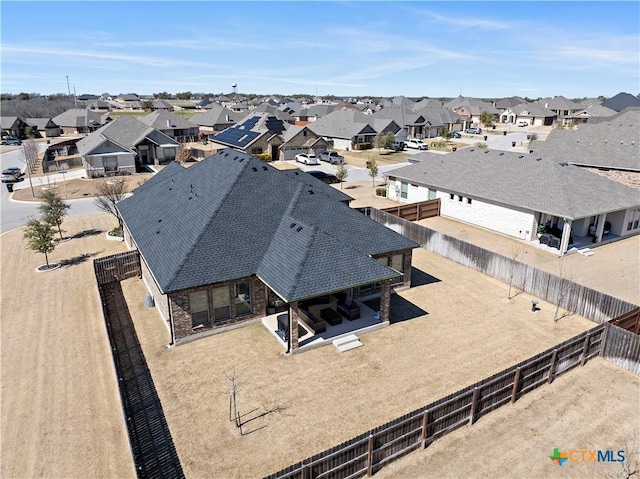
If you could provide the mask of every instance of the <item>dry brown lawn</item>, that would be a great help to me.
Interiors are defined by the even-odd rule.
[[[84,232],[88,234],[60,244],[50,256],[50,262],[66,262],[64,267],[45,273],[36,273],[35,268],[44,263],[44,256],[25,249],[21,228],[0,235],[2,287],[0,314],[1,369],[0,446],[1,457],[0,476],[4,478],[46,477],[59,478],[135,477],[126,428],[123,417],[118,388],[93,271],[92,259],[125,250],[123,244],[106,240],[105,235],[112,222],[108,214],[66,219],[62,226],[70,237]]]
[[[286,357],[277,342],[260,323],[168,349],[169,336],[156,311],[144,306],[145,286],[139,279],[124,280],[123,287],[186,477],[256,477],[276,471],[505,368],[594,326],[590,321],[572,315],[554,323],[555,306],[542,302],[539,314],[530,314],[531,297],[523,293],[507,301],[507,286],[421,249],[414,252],[416,286],[397,295],[392,306],[395,317],[407,319],[361,337],[364,347],[343,354],[330,346]],[[92,270],[92,259],[125,250],[123,244],[105,240],[104,233],[113,225],[107,214],[66,219],[64,226],[70,236],[83,231],[96,232],[59,245],[50,260],[66,261],[69,265],[52,272],[36,274],[34,268],[43,263],[43,257],[25,249],[20,228],[2,235],[2,332],[1,477],[134,477],[134,472],[109,347]],[[234,370],[241,386],[237,402],[246,424],[244,437],[229,420],[228,384],[224,374]]]
[[[50,180],[45,176],[41,178],[33,180],[33,184],[35,196],[32,196],[30,188],[23,188],[15,190],[12,197],[14,200],[27,201],[39,201],[39,197],[43,187],[48,187],[55,186],[54,190],[64,199],[74,199],[93,198],[97,193],[97,189],[102,182],[122,180],[125,184],[124,188],[125,192],[129,192],[138,187],[153,175],[151,173],[137,173],[130,175],[122,176],[106,179],[102,178],[90,179],[75,179],[63,181],[58,174],[52,175]]]
[[[619,450],[634,445],[640,447],[640,378],[599,358],[595,358],[581,368],[577,368],[558,378],[550,385],[545,385],[524,396],[512,405],[505,406],[482,418],[472,426],[466,426],[436,441],[425,450],[412,453],[389,465],[375,475],[381,479],[392,478],[440,479],[445,478],[559,478],[621,478],[621,463],[565,463],[561,468],[549,458],[556,446],[563,452],[574,450]],[[636,454],[631,460],[640,468],[640,455]]]
[[[125,280],[123,288],[183,466],[187,477],[256,477],[273,472],[395,418],[529,357],[594,326],[582,317],[570,316],[553,323],[554,306],[543,302],[539,314],[530,314],[531,298],[526,293],[507,301],[507,286],[423,250],[416,250],[413,265],[432,276],[418,272],[415,278],[421,285],[399,293],[391,309],[396,313],[401,312],[409,319],[360,337],[365,347],[341,354],[332,345],[292,356],[284,356],[276,341],[260,323],[168,349],[169,336],[155,311],[144,306],[145,285],[137,279]],[[248,421],[273,408],[279,411],[248,422],[243,437],[229,420],[228,386],[224,375],[233,370],[242,384],[238,399],[240,411]]]

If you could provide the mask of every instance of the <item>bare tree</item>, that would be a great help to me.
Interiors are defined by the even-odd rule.
[[[122,231],[122,220],[116,206],[119,202],[125,198],[126,192],[124,180],[117,180],[114,179],[110,180],[94,180],[99,181],[94,198],[94,202],[99,209],[114,216],[117,220],[120,231]]]
[[[348,171],[346,167],[343,163],[341,163],[337,166],[335,175],[338,180],[340,183],[341,190],[343,185],[343,183],[342,185],[344,179],[348,176]]]
[[[617,452],[620,468],[613,473],[607,472],[604,477],[608,479],[628,479],[640,477],[640,447],[638,437],[638,431],[636,428],[631,439],[631,444],[625,442],[625,448]],[[619,457],[622,453],[624,457]]]
[[[561,304],[564,299],[567,292],[568,286],[571,281],[572,274],[570,269],[566,263],[566,257],[561,257],[558,264],[560,281],[558,288],[558,293],[557,304],[554,316],[554,322],[569,314],[568,311],[559,316],[559,312]]]
[[[508,299],[512,299],[511,291],[512,291],[513,278],[514,276],[518,258],[522,255],[523,249],[520,243],[513,242],[510,247],[510,254],[509,256],[511,260],[510,267],[509,288],[508,295]],[[515,297],[516,295],[512,296]]]
[[[179,144],[177,151],[176,160],[178,163],[183,164],[187,162],[191,159],[191,155],[190,150],[183,145],[184,144]]]
[[[24,161],[27,165],[29,172],[34,172],[37,165],[39,151],[37,142],[33,139],[28,139],[23,142],[23,155]]]

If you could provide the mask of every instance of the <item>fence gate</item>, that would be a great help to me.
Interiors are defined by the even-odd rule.
[[[133,250],[126,252],[112,255],[94,260],[94,268],[96,279],[99,285],[120,281],[135,276],[141,277],[141,273],[140,256],[138,250]]]

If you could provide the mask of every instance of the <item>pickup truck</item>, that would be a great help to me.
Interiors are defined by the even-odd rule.
[[[344,157],[335,151],[325,151],[319,155],[319,160],[328,162],[331,164],[343,164],[344,162]]]
[[[407,148],[411,148],[421,150],[426,150],[428,149],[428,145],[421,140],[419,139],[410,139],[405,142]]]

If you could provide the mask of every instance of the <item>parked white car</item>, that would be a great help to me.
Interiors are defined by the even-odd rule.
[[[313,154],[297,154],[295,157],[296,162],[298,162],[302,163],[306,165],[318,165],[319,163],[318,158]]]
[[[405,144],[407,148],[411,148],[421,150],[426,150],[428,149],[428,145],[421,140],[417,139],[408,139],[410,140],[406,140]]]
[[[517,124],[518,127],[524,127],[529,126],[529,122],[524,120],[519,120]]]

